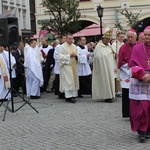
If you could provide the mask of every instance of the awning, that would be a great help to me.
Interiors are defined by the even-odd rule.
[[[96,24],[93,24],[89,26],[78,32],[73,35],[74,37],[87,36],[91,36],[100,35],[100,26]],[[104,28],[102,28],[102,35],[104,32]]]

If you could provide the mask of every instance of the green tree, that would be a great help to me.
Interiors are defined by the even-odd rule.
[[[42,1],[41,5],[46,8],[47,8],[46,14],[50,15],[50,19],[46,22],[44,23],[42,28],[46,28],[60,36],[69,32],[70,33],[74,33],[78,31],[80,26],[78,19],[79,19],[81,15],[79,9],[78,10],[79,4],[79,0],[42,0]]]
[[[131,27],[135,29],[136,31],[137,29],[137,24],[139,24],[139,19],[138,19],[141,12],[141,10],[137,13],[133,13],[133,12],[128,10],[125,8],[122,10],[118,10],[116,9],[117,12],[124,16],[125,16],[127,25],[127,27],[131,28]],[[126,28],[125,30],[124,27],[121,25],[122,23],[118,21],[117,21],[115,25],[115,27],[125,32],[126,32]]]

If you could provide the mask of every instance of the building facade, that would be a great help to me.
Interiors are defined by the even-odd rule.
[[[30,13],[31,23],[30,21],[31,25],[31,29],[32,35],[36,34],[36,22],[35,18],[36,20],[35,15],[35,0],[29,0],[30,6]]]
[[[29,0],[1,0],[1,4],[0,2],[1,8],[2,8],[0,13],[4,13],[15,8],[17,8],[18,16],[17,14],[18,18],[18,21],[19,27],[21,31],[20,35],[22,35],[22,37],[26,37],[30,35],[31,35],[31,26],[30,11],[30,5]]]
[[[150,14],[149,12],[150,8],[150,0],[144,0],[146,1],[140,0],[80,0],[79,8],[81,13],[81,17],[79,20],[79,21],[83,21],[88,25],[95,23],[100,25],[100,20],[97,13],[96,9],[99,4],[104,8],[104,12],[102,20],[103,27],[110,26],[108,27],[114,28],[116,22],[121,22],[123,27],[126,29],[130,28],[128,27],[127,26],[125,17],[116,11],[116,9],[119,10],[126,8],[134,13],[139,13],[140,9],[141,10],[139,18],[141,24],[140,28],[142,28],[139,30],[143,30],[144,26],[149,25],[150,25],[150,20],[149,22]],[[40,30],[41,26],[41,22],[47,20],[45,19],[49,19],[49,16],[44,13],[44,12],[46,9],[41,6],[43,5],[40,5],[42,1],[43,0],[36,0],[36,14],[35,12],[36,20],[36,26],[37,34]]]

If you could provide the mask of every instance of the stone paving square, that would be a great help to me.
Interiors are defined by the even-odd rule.
[[[0,150],[142,150],[150,150],[150,140],[146,140],[146,143],[139,143],[137,134],[132,132],[130,128],[130,124],[129,119],[123,119],[121,113],[121,98],[119,98],[112,103],[107,103],[100,101],[96,101],[92,100],[90,96],[84,96],[84,98],[77,98],[77,103],[75,104],[67,103],[64,99],[59,99],[52,93],[42,93],[41,99],[35,100],[30,100],[32,104],[39,112],[38,114],[26,104],[22,109],[15,113],[7,112],[5,122],[2,121],[2,117],[4,109],[2,106],[0,109]],[[14,98],[16,108],[22,104],[22,102],[16,103],[22,99],[18,98]]]

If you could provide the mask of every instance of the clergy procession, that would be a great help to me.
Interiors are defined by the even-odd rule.
[[[21,42],[16,46],[10,48],[1,46],[0,47],[0,99],[9,99],[18,95],[17,93],[25,93],[28,99],[42,99],[41,93],[46,92],[47,94],[54,93],[59,99],[63,99],[69,103],[75,103],[78,101],[78,97],[81,98],[88,94],[93,100],[99,100],[108,103],[116,102],[118,96],[122,97],[122,118],[130,118],[131,129],[139,134],[139,141],[142,143],[150,138],[150,25],[145,30],[138,35],[134,29],[130,29],[125,33],[120,30],[116,31],[116,39],[112,40],[112,36],[113,30],[110,28],[106,28],[102,38],[97,42],[87,42],[84,36],[79,37],[77,43],[74,42],[74,38],[72,34],[63,35],[61,38],[56,40],[49,44],[46,37],[41,38],[39,42],[34,38],[31,37],[25,45]],[[12,93],[8,92],[11,86],[15,89]],[[12,76],[12,86],[10,83],[10,71]],[[10,55],[11,59],[9,59],[9,51]]]

